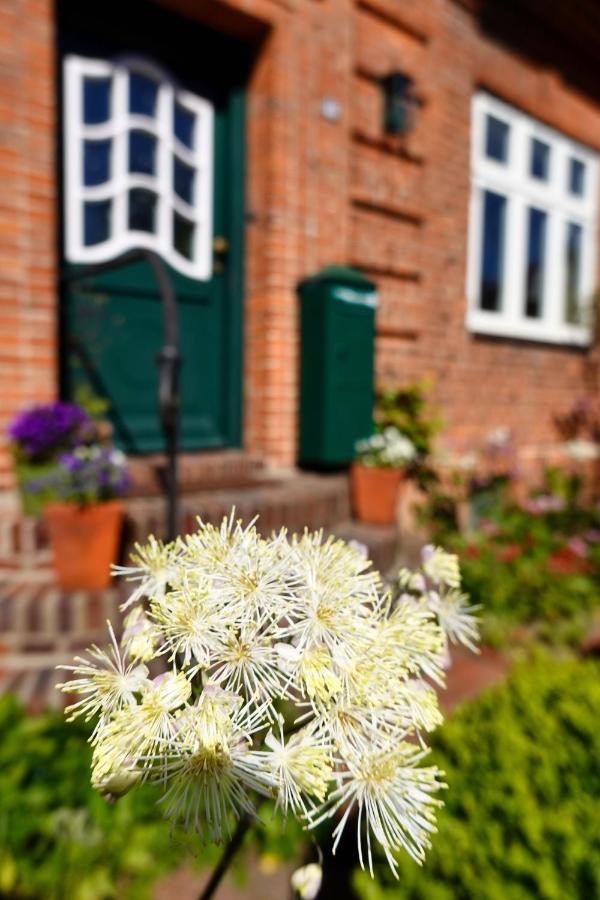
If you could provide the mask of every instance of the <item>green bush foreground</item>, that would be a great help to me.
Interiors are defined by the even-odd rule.
[[[449,787],[430,854],[422,868],[403,858],[397,883],[383,863],[379,864],[375,883],[362,871],[355,878],[357,893],[365,900],[548,900],[595,900],[600,897],[600,666],[594,662],[539,660],[518,669],[506,683],[461,707],[435,737],[432,759],[445,770]]]
[[[182,846],[169,838],[169,826],[161,819],[161,810],[156,806],[157,794],[148,787],[110,805],[90,787],[90,747],[86,742],[87,730],[80,726],[66,723],[60,712],[28,717],[13,697],[0,698],[0,898],[42,898],[46,900],[97,900],[101,898],[136,898],[148,896],[148,888],[156,878],[174,868],[183,854]]]

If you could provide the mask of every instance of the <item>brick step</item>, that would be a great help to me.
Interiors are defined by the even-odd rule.
[[[320,528],[330,529],[339,522],[348,520],[350,513],[349,483],[346,475],[330,475],[324,476],[293,473],[292,476],[262,481],[239,488],[200,491],[182,494],[179,499],[179,533],[186,534],[196,530],[198,517],[217,525],[235,508],[235,516],[247,523],[258,516],[257,527],[261,533],[268,534],[283,527],[292,532]],[[131,498],[127,504],[127,521],[125,544],[129,546],[136,541],[142,541],[151,533],[159,536],[164,533],[165,501],[162,497]]]
[[[258,515],[257,527],[261,533],[268,534],[283,527],[291,531],[326,529],[350,517],[349,481],[347,475],[315,475],[295,472],[291,477],[275,479],[239,490],[208,491],[182,497],[183,531],[195,530],[197,516],[208,522],[219,523],[235,506],[236,516],[248,522]]]
[[[222,451],[195,453],[183,453],[178,458],[178,478],[179,488],[182,493],[203,490],[218,490],[224,488],[240,488],[253,483],[260,479],[264,470],[264,464],[262,460],[241,450],[226,450]],[[164,454],[152,454],[141,457],[131,457],[128,462],[132,483],[132,496],[160,496],[163,490],[166,461]]]
[[[346,474],[318,475],[294,472],[267,480],[261,469],[255,469],[251,478],[249,467],[247,484],[192,491],[181,491],[179,499],[180,534],[195,530],[197,516],[216,524],[235,507],[237,516],[247,522],[259,515],[258,527],[265,534],[282,527],[295,531],[330,527],[350,517],[349,482]],[[51,563],[47,534],[43,521],[27,519],[14,509],[6,512],[0,524],[0,572],[4,575],[12,572],[31,571],[48,573]],[[165,529],[165,501],[162,495],[132,496],[126,500],[126,523],[124,535],[124,558],[128,557],[128,550],[135,541],[143,541],[151,533],[161,537]]]
[[[372,561],[374,568],[381,572],[384,576],[391,575],[398,566],[399,552],[399,536],[396,526],[388,526],[372,525],[350,521],[336,526],[332,531],[334,535],[348,541],[354,541],[367,546],[368,558]]]
[[[60,589],[50,580],[44,582],[32,580],[25,574],[20,577],[0,583],[0,666],[6,665],[23,654],[43,655],[52,654],[66,654],[83,649],[93,642],[104,641],[107,618],[118,624],[121,619],[119,607],[128,594],[127,585],[123,582],[102,591],[86,591],[66,592]]]

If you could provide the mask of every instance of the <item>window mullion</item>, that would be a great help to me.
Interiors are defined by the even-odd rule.
[[[113,218],[112,235],[121,240],[128,230],[128,155],[129,134],[128,109],[128,73],[123,67],[116,67],[114,77],[114,103],[113,120],[115,128],[113,155],[113,175],[112,179],[113,197]]]
[[[548,218],[547,249],[545,267],[543,310],[543,326],[550,330],[559,330],[563,328],[565,320],[564,307],[565,257],[566,223],[561,215],[553,211],[549,211]]]
[[[596,251],[597,229],[596,222],[592,227],[589,223],[583,225],[582,242],[582,255],[580,281],[581,301],[581,308],[584,317],[583,322],[589,327],[593,327],[596,311],[594,301],[594,293],[596,285]]]
[[[505,322],[512,324],[518,323],[524,316],[525,279],[526,275],[525,268],[525,247],[527,238],[526,231],[526,204],[520,195],[508,195],[508,199],[505,244],[504,275],[504,285],[502,309]]]
[[[157,168],[158,198],[158,236],[159,244],[164,255],[168,257],[172,251],[173,243],[173,212],[172,208],[173,178],[172,144],[173,102],[174,94],[172,86],[168,84],[163,84],[159,92],[157,113],[158,117],[159,142]]]

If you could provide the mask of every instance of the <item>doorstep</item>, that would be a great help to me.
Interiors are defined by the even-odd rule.
[[[236,516],[247,522],[258,516],[258,527],[265,535],[284,526],[291,531],[301,531],[306,527],[312,530],[322,527],[326,529],[350,519],[350,503],[349,480],[346,474],[320,475],[295,471],[269,473],[265,468],[244,469],[244,481],[229,485],[218,484],[201,489],[188,487],[181,490],[179,498],[179,532],[183,534],[195,530],[197,516],[217,525],[235,506]],[[25,517],[14,504],[4,510],[0,523],[0,580],[8,580],[27,572],[28,580],[51,581],[51,562],[44,522]],[[122,558],[126,561],[133,543],[145,540],[150,533],[160,537],[165,531],[166,505],[163,496],[152,492],[128,497],[125,501],[126,514]]]

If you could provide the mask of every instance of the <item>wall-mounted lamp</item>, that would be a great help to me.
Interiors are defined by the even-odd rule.
[[[401,72],[394,72],[383,78],[381,82],[384,93],[384,128],[387,134],[402,135],[410,131],[414,124],[415,111],[418,104],[414,92],[414,82],[412,78]]]

